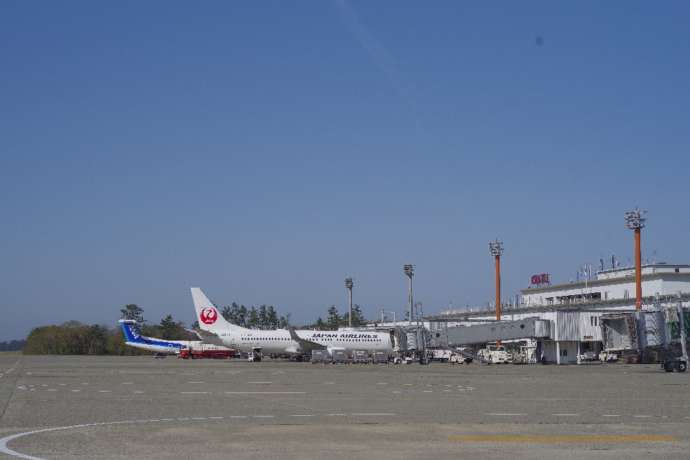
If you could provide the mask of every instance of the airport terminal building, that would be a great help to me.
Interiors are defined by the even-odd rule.
[[[635,268],[623,267],[598,271],[591,279],[552,285],[547,276],[532,277],[534,284],[522,290],[519,302],[512,305],[504,305],[500,323],[496,319],[494,308],[479,311],[449,310],[428,318],[433,338],[450,346],[474,345],[499,340],[528,340],[536,344],[540,361],[559,364],[578,363],[581,355],[587,351],[600,352],[602,348],[601,316],[635,311]],[[690,265],[674,265],[663,263],[642,265],[642,280],[643,310],[651,310],[662,304],[682,302],[684,307],[690,306]]]

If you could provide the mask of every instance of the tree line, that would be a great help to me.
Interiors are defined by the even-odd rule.
[[[290,312],[283,316],[278,313],[274,306],[270,305],[260,305],[258,308],[254,306],[248,308],[235,302],[228,306],[222,307],[221,314],[228,322],[243,327],[253,329],[275,329],[279,328],[284,329],[290,327]],[[332,305],[328,308],[325,322],[320,316],[315,322],[301,326],[295,326],[299,328],[305,328],[327,330],[334,330],[349,324],[349,311],[341,315],[335,305]],[[359,305],[353,305],[352,322],[353,327],[363,326],[366,322]]]
[[[146,352],[127,346],[120,327],[111,327],[94,324],[85,324],[78,321],[69,321],[62,324],[37,327],[32,330],[25,341],[2,342],[12,346],[14,350],[22,349],[25,354],[133,355],[148,354]],[[253,306],[249,308],[234,302],[232,304],[221,308],[221,314],[227,321],[246,328],[263,329],[286,328],[290,326],[290,314],[280,315],[274,306],[268,305]],[[155,324],[148,323],[144,318],[144,310],[136,304],[127,304],[120,309],[121,317],[137,321],[142,335],[170,340],[198,340],[195,334],[186,329],[183,322],[175,320],[171,315],[167,315]],[[325,321],[320,317],[313,323],[296,327],[328,330],[334,330],[348,325],[349,313],[341,314],[335,305],[328,308]],[[364,325],[365,321],[359,305],[353,305],[352,325],[355,327]],[[197,327],[199,322],[195,322],[191,327]]]
[[[120,327],[111,327],[94,324],[90,325],[75,321],[69,321],[62,324],[38,327],[34,329],[29,333],[22,351],[26,354],[94,355],[140,355],[148,353],[125,345],[125,340]],[[123,307],[120,311],[123,319],[133,319],[138,321],[142,335],[172,340],[198,340],[195,335],[186,330],[182,322],[175,321],[171,315],[167,315],[157,324],[148,324],[143,316],[143,309],[134,304],[130,304]]]
[[[279,316],[273,305],[260,305],[258,308],[254,306],[248,308],[243,305],[238,305],[235,301],[229,306],[224,306],[221,310],[221,315],[229,322],[236,325],[247,328],[260,329],[265,329],[288,328],[290,320],[290,315],[289,313],[284,316]]]

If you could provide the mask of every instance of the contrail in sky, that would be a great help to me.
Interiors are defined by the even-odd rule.
[[[394,59],[381,42],[377,40],[361,22],[355,10],[350,6],[346,0],[334,0],[342,20],[353,36],[366,51],[376,66],[387,78],[397,93],[405,99],[405,102],[410,103],[410,91],[403,79]]]

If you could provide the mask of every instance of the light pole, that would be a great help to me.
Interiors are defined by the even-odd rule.
[[[641,310],[642,302],[641,268],[641,229],[644,228],[646,219],[644,215],[647,211],[642,211],[636,208],[634,210],[626,212],[625,215],[626,226],[630,229],[634,231],[635,247],[635,274],[636,296],[636,310]]]
[[[413,312],[413,288],[414,266],[411,264],[405,264],[403,267],[405,275],[409,278],[408,293],[408,300],[409,314],[408,321],[410,325],[412,324]]]
[[[501,284],[500,263],[500,259],[502,254],[504,250],[502,242],[497,239],[494,241],[489,243],[490,254],[495,257],[495,300],[496,316],[496,320],[501,320]]]
[[[352,289],[353,291],[353,280],[350,276],[345,279],[345,286],[348,291],[349,297],[349,313],[348,324],[351,329],[352,326],[353,304]]]

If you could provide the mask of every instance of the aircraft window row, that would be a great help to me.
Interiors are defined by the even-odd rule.
[[[290,338],[278,337],[242,337],[242,340],[261,340],[282,341],[287,341],[291,340]]]
[[[241,340],[258,340],[281,341],[289,341],[293,339],[285,337],[252,337],[246,336],[248,337],[242,337]],[[334,341],[347,342],[379,342],[382,340],[379,338],[352,339],[346,339],[338,338]],[[312,339],[318,342],[326,340],[318,338],[320,339]]]

